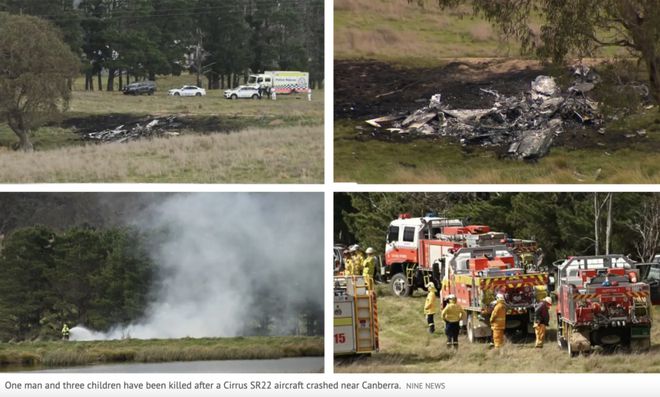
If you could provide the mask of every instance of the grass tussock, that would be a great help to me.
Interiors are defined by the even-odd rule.
[[[208,183],[320,183],[323,179],[323,126],[274,128],[252,128],[229,134],[218,134],[202,135],[188,134],[177,137],[138,141],[122,144],[107,144],[74,146],[26,154],[6,149],[0,151],[0,183],[36,183],[135,182]]]
[[[368,358],[346,359],[340,358],[336,360],[335,372],[423,372],[480,373],[485,372],[512,373],[603,373],[660,372],[660,327],[652,327],[652,349],[647,353],[635,354],[626,352],[608,353],[596,353],[571,359],[565,350],[559,349],[555,340],[556,326],[553,313],[546,343],[543,349],[534,349],[533,335],[522,343],[508,343],[500,350],[490,350],[485,343],[470,344],[464,332],[459,337],[459,351],[446,349],[442,322],[436,319],[438,329],[434,335],[428,335],[423,310],[425,296],[419,292],[412,298],[397,298],[390,295],[386,290],[388,286],[382,285],[378,287],[383,296],[379,298],[380,351]],[[655,325],[660,319],[660,308],[656,307],[654,313]]]
[[[199,339],[187,338],[175,340],[130,340],[79,342],[28,342],[9,344],[0,344],[0,368],[15,368],[41,366],[46,367],[59,367],[78,366],[105,363],[117,363],[138,362],[143,363],[185,361],[228,360],[269,359],[323,355],[323,339],[319,337],[240,337],[236,338],[205,338]]]

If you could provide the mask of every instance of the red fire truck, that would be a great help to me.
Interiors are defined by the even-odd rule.
[[[383,279],[390,280],[393,293],[398,296],[409,296],[418,288],[424,289],[430,280],[438,287],[441,279],[440,264],[443,259],[460,248],[498,245],[507,245],[515,251],[516,255],[521,261],[520,265],[525,269],[531,267],[537,268],[541,259],[537,245],[534,241],[509,239],[504,233],[492,232],[489,226],[481,225],[470,225],[464,226],[461,220],[431,216],[414,218],[407,214],[401,214],[399,218],[391,222],[388,230],[384,264],[381,269]]]
[[[441,298],[454,293],[459,304],[467,311],[467,318],[465,324],[469,342],[492,336],[489,319],[494,307],[495,296],[499,293],[504,295],[507,309],[506,324],[506,332],[526,335],[533,332],[533,305],[547,296],[548,273],[524,269],[518,255],[511,248],[504,245],[481,247],[464,247],[450,253],[441,261],[440,270],[442,275]]]
[[[575,356],[581,352],[588,353],[596,345],[608,348],[625,345],[633,350],[647,350],[650,346],[650,333],[652,318],[649,284],[640,281],[640,273],[634,261],[622,255],[606,255],[604,256],[578,256],[569,258],[558,266],[557,294],[558,298],[557,311],[558,335],[557,340],[560,348],[566,348],[570,356]]]

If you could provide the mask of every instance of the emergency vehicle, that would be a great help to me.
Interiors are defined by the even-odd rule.
[[[489,319],[494,307],[495,296],[499,293],[504,295],[507,313],[506,320],[506,332],[526,335],[533,332],[534,305],[544,299],[547,295],[548,273],[525,269],[519,257],[511,248],[503,245],[479,247],[463,247],[451,252],[444,258],[440,260],[440,273],[442,277],[440,293],[441,298],[454,294],[458,303],[463,307],[467,314],[465,325],[469,342],[474,342],[492,335]]]
[[[517,254],[523,269],[539,268],[542,257],[536,243],[530,240],[510,239],[503,233],[491,231],[490,227],[483,225],[470,225],[464,226],[462,220],[430,216],[413,218],[408,214],[403,214],[389,224],[386,242],[384,266],[380,267],[382,279],[390,280],[392,291],[397,296],[409,296],[418,288],[425,289],[429,281],[433,281],[438,289],[441,276],[439,265],[441,260],[460,248],[486,246],[498,244],[509,246]]]
[[[369,291],[363,276],[336,276],[334,280],[334,355],[370,354],[379,349],[379,331],[376,292]]]
[[[633,350],[649,350],[652,319],[650,289],[648,284],[640,280],[640,272],[635,262],[623,255],[604,255],[602,256],[578,256],[570,258],[558,265],[557,294],[558,300],[557,306],[558,342],[559,346],[566,349],[571,357],[581,353],[589,353],[595,345],[611,348],[621,346],[629,347]]]
[[[256,86],[262,88],[269,88],[278,95],[283,94],[308,93],[309,92],[309,73],[297,71],[266,71],[262,74],[254,74],[249,76],[247,85]]]

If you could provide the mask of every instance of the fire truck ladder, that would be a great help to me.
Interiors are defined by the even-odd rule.
[[[375,349],[378,350],[379,348],[379,330],[378,313],[376,293],[375,292],[371,292],[370,294],[372,298],[373,304],[373,326],[374,338],[374,342],[373,344]]]
[[[373,351],[374,331],[374,322],[370,308],[372,301],[372,294],[368,289],[363,277],[353,277],[353,281],[352,285],[354,293],[355,303],[356,333],[356,353]]]

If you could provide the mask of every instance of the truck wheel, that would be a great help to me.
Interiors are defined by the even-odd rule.
[[[402,273],[396,273],[391,279],[391,285],[392,291],[396,296],[400,297],[404,297],[412,295],[412,287],[408,283],[407,277]]]

